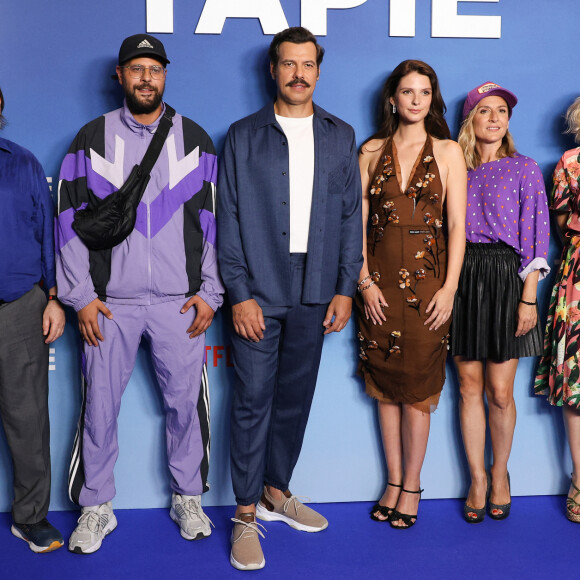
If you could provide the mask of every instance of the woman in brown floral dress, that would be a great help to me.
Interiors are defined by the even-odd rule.
[[[387,79],[383,91],[383,121],[378,132],[363,144],[359,158],[363,189],[363,220],[367,233],[363,241],[365,261],[360,275],[357,305],[361,362],[359,370],[365,381],[367,393],[377,401],[389,479],[386,491],[370,513],[374,520],[390,521],[392,527],[404,529],[415,524],[420,492],[420,474],[426,450],[430,424],[430,412],[436,408],[445,379],[445,366],[450,318],[465,247],[466,168],[461,149],[452,141],[443,115],[445,108],[434,70],[424,62],[411,60],[400,64]]]

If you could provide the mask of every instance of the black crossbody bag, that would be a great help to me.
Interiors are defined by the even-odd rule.
[[[150,179],[150,174],[160,154],[172,125],[175,111],[172,107],[166,104],[164,114],[140,165],[135,165],[126,181],[120,189],[101,200],[91,193],[91,201],[88,207],[75,213],[74,220],[72,226],[76,233],[90,250],[103,250],[112,248],[126,239],[135,228],[137,209]]]

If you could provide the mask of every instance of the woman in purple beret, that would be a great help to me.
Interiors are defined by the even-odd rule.
[[[492,82],[487,82],[469,92],[463,110],[463,121],[458,140],[464,154],[468,170],[466,229],[466,252],[455,300],[452,327],[452,351],[460,382],[460,423],[472,482],[464,507],[464,519],[471,524],[483,521],[487,501],[492,519],[504,519],[510,514],[511,500],[509,474],[507,468],[516,420],[513,385],[519,358],[540,355],[542,351],[542,337],[539,325],[536,293],[538,281],[548,274],[549,216],[542,173],[534,160],[518,153],[508,129],[511,113],[518,100],[513,93]],[[488,474],[484,462],[486,433],[485,394],[487,398],[493,461]]]
[[[573,472],[566,504],[566,515],[571,522],[580,523],[580,377],[579,354],[580,314],[580,147],[565,152],[556,167],[553,178],[553,189],[550,208],[556,215],[556,220],[562,234],[563,248],[562,259],[553,289],[547,321],[543,355],[538,368],[535,386],[536,395],[546,395],[551,404],[562,408],[572,458]],[[580,142],[580,97],[567,111],[568,132],[575,135],[576,142]]]

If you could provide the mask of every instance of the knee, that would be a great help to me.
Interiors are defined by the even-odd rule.
[[[486,392],[489,406],[493,407],[500,411],[505,411],[514,405],[513,392],[512,385],[499,384],[501,385],[494,384],[492,385],[488,385]]]
[[[479,402],[483,399],[484,386],[481,379],[482,378],[467,374],[459,377],[459,392],[462,404],[471,404]]]

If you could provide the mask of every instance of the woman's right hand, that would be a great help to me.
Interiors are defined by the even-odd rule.
[[[378,285],[374,284],[362,292],[362,296],[364,303],[365,316],[367,320],[371,319],[374,324],[382,325],[382,321],[386,321],[386,317],[382,309],[389,306],[388,305]]]

